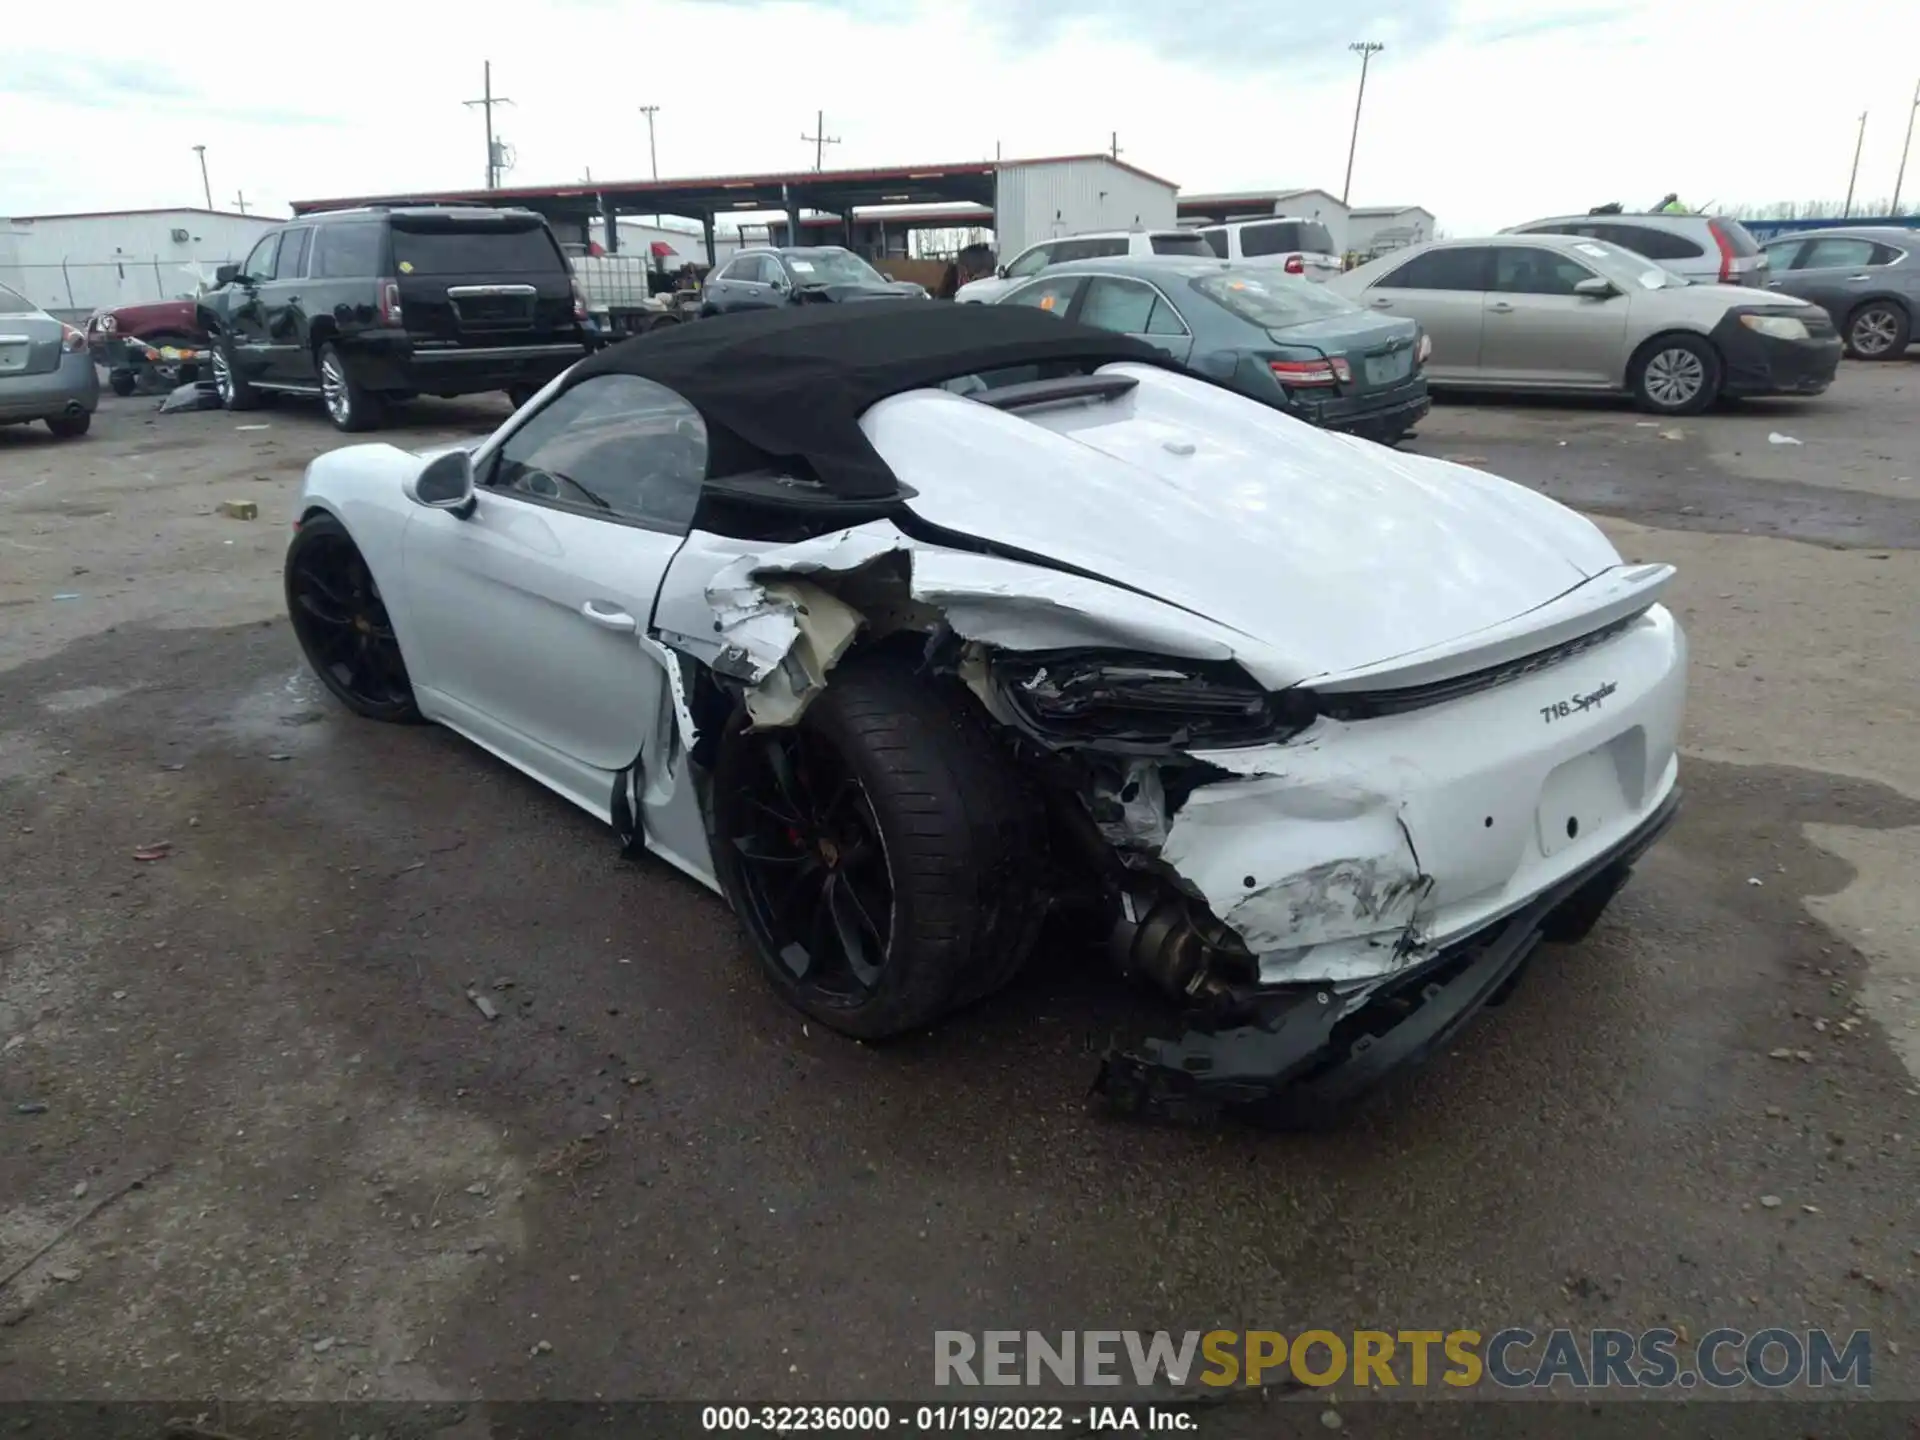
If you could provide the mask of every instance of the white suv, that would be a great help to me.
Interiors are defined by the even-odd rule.
[[[1205,239],[1213,256],[1249,266],[1279,268],[1286,273],[1321,282],[1343,273],[1343,263],[1329,229],[1319,221],[1285,216],[1276,216],[1205,226],[1195,232]]]
[[[998,268],[993,276],[969,282],[957,291],[954,298],[959,303],[983,303],[993,301],[1016,284],[1050,265],[1076,260],[1155,255],[1207,259],[1214,258],[1214,251],[1192,231],[1175,229],[1100,232],[1055,238],[1029,247]]]
[[[1770,278],[1770,260],[1743,225],[1731,217],[1671,212],[1641,214],[1608,212],[1535,221],[1507,229],[1501,233],[1552,233],[1598,239],[1634,252],[1695,283],[1718,283],[1764,289]]]

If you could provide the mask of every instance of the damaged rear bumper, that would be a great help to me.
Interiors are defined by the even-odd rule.
[[[1531,900],[1525,907],[1449,945],[1431,960],[1371,989],[1343,996],[1324,984],[1255,992],[1233,1006],[1195,1023],[1179,1039],[1151,1039],[1133,1049],[1113,1051],[1104,1062],[1094,1089],[1124,1110],[1202,1113],[1230,1106],[1249,1106],[1270,1120],[1301,1125],[1331,1118],[1391,1074],[1418,1064],[1442,1048],[1517,975],[1539,941],[1557,928],[1578,929],[1599,913],[1641,855],[1672,824],[1682,799],[1676,787],[1640,824],[1615,845]]]

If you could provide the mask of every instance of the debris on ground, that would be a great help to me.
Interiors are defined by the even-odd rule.
[[[1769,433],[1768,438],[1769,443],[1774,445],[1797,446],[1803,445],[1803,441],[1789,435],[1777,431]]]
[[[242,424],[235,427],[236,431],[246,432],[247,431],[260,431],[270,429],[270,425],[263,423],[254,423],[250,424]]]
[[[49,1277],[56,1282],[64,1284],[76,1283],[81,1278],[81,1271],[72,1267],[57,1267],[48,1271]]]
[[[289,752],[275,752],[268,754],[267,759],[271,762],[283,762],[290,761],[293,757]]]
[[[83,1179],[74,1185],[70,1193],[72,1198],[76,1200],[84,1198],[88,1192],[89,1183]]]
[[[332,1337],[324,1337],[313,1342],[313,1351],[317,1354],[325,1354],[333,1348],[336,1342]]]
[[[227,518],[248,521],[257,519],[259,511],[257,503],[250,500],[223,500],[216,507],[216,512]]]
[[[79,593],[73,592],[61,592],[53,595],[51,599],[56,602],[65,601],[75,601],[83,598]]]
[[[25,1116],[44,1114],[48,1112],[49,1107],[46,1102],[29,1100],[17,1103],[14,1108],[17,1114]]]
[[[1769,1058],[1780,1060],[1792,1059],[1794,1052],[1790,1047],[1776,1047],[1769,1052]]]
[[[1660,439],[1668,441],[1680,441],[1685,439],[1685,432],[1678,429],[1662,429],[1657,432]]]
[[[491,1022],[497,1019],[498,1011],[491,1001],[476,990],[471,989],[466,992],[468,999],[487,1021]]]
[[[554,1348],[547,1340],[541,1340],[530,1349],[530,1355],[543,1355],[550,1354]]]
[[[195,381],[175,387],[161,402],[158,408],[160,413],[221,409],[223,405],[213,381]]]
[[[1752,887],[1758,888],[1763,886],[1763,881],[1758,877],[1748,877],[1747,884]]]
[[[1759,1202],[1763,1209],[1776,1209],[1783,1203],[1778,1195],[1767,1194],[1760,1197]]]
[[[145,862],[157,861],[168,857],[171,852],[171,842],[162,841],[144,845],[131,852],[131,858]]]

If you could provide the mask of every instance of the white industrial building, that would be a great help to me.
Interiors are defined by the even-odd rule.
[[[0,218],[0,282],[61,317],[73,320],[97,309],[194,296],[210,280],[217,265],[242,260],[260,234],[280,221],[267,217],[186,208]]]
[[[1366,257],[1436,238],[1436,220],[1433,214],[1419,206],[1357,208],[1350,211],[1345,249],[1349,252]]]

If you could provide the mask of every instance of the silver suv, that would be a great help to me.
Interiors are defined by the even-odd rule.
[[[1719,283],[1764,288],[1769,278],[1769,260],[1739,220],[1721,216],[1663,212],[1643,214],[1608,213],[1550,218],[1512,227],[1500,233],[1556,233],[1602,240],[1634,252],[1696,283]]]

